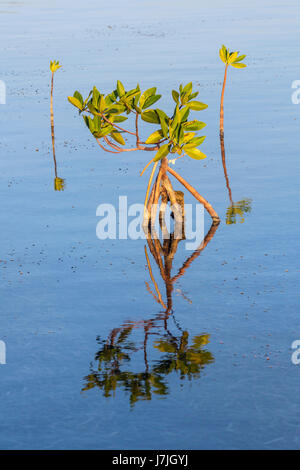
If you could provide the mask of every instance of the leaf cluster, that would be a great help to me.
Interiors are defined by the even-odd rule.
[[[246,55],[240,55],[239,57],[239,51],[234,52],[230,52],[228,48],[227,48],[223,45],[221,49],[219,50],[219,54],[221,59],[226,65],[230,65],[235,68],[245,68],[247,64],[241,63],[241,61],[245,59]]]
[[[142,92],[138,84],[136,88],[126,91],[122,83],[118,80],[116,89],[107,95],[100,93],[95,86],[84,101],[79,91],[75,91],[74,95],[68,97],[69,102],[78,109],[92,135],[97,139],[103,139],[107,142],[108,137],[115,141],[117,145],[125,146],[124,134],[132,134],[136,136],[139,144],[137,149],[148,150],[158,150],[153,161],[157,161],[165,157],[170,153],[182,156],[186,154],[195,159],[202,159],[206,157],[198,148],[205,140],[205,136],[198,136],[196,132],[205,127],[205,123],[195,119],[189,120],[190,111],[200,111],[206,109],[207,105],[195,99],[199,93],[192,91],[193,86],[191,82],[184,86],[180,84],[179,91],[172,90],[172,95],[175,105],[173,114],[169,116],[164,110],[152,107],[161,97],[155,86]],[[151,133],[144,143],[140,141],[136,124],[135,132],[130,132],[118,125],[127,120],[130,114],[134,115],[137,123],[139,118],[148,123],[158,125],[158,129]]]
[[[55,61],[50,61],[50,71],[53,73],[55,73],[58,69],[62,67],[63,66],[59,65],[59,61],[57,61],[53,60]]]

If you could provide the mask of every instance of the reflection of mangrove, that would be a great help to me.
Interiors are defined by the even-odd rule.
[[[171,275],[173,259],[178,247],[179,240],[172,234],[161,243],[153,232],[148,233],[147,242],[151,253],[158,267],[166,288],[166,295],[167,299],[165,304],[153,274],[146,246],[145,251],[149,274],[154,286],[156,293],[152,292],[148,283],[146,282],[147,289],[164,309],[152,319],[128,322],[120,327],[113,329],[106,340],[97,337],[99,349],[95,356],[95,364],[92,364],[90,374],[84,378],[86,382],[83,391],[98,388],[103,391],[105,397],[114,396],[117,389],[121,389],[128,393],[131,405],[140,400],[151,400],[152,395],[166,396],[169,392],[169,384],[167,378],[171,373],[178,374],[180,379],[194,380],[199,378],[204,367],[214,361],[213,355],[205,348],[209,341],[209,334],[204,334],[191,337],[187,331],[183,331],[174,317],[172,309],[172,294],[175,282],[182,276],[190,265],[201,253],[213,237],[219,225],[212,225],[210,229],[200,246],[187,258],[175,276]],[[142,371],[136,371],[135,360],[139,351],[143,354],[144,367]],[[172,333],[169,319],[173,319],[176,331]],[[142,340],[135,338],[139,331],[143,331]],[[150,342],[153,359],[149,358]]]
[[[53,66],[51,62],[50,67],[50,69],[52,73],[51,80],[51,84],[50,105],[50,113],[51,129],[52,147],[54,166],[54,171],[55,175],[54,182],[54,190],[57,191],[63,191],[65,187],[65,180],[59,177],[58,178],[57,169],[57,165],[55,149],[55,143],[54,122],[53,101],[53,91],[54,73],[56,69],[54,63],[54,69],[52,68]]]
[[[245,221],[244,214],[251,212],[251,204],[252,200],[250,198],[246,198],[235,203],[232,198],[232,193],[230,185],[227,171],[225,154],[224,133],[220,137],[220,144],[221,148],[222,162],[226,184],[228,190],[230,205],[227,209],[226,214],[226,224],[236,224],[238,220],[237,221],[237,216],[239,216],[239,222],[242,223]]]

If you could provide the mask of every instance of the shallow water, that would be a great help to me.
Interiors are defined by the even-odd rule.
[[[298,280],[300,271],[296,246],[300,228],[295,209],[299,206],[299,106],[291,104],[292,80],[300,79],[298,57],[300,7],[297,1],[279,2],[224,2],[213,0],[203,7],[196,1],[114,1],[114,7],[95,0],[87,2],[55,1],[1,2],[2,56],[1,78],[7,85],[7,105],[0,105],[1,132],[0,186],[1,208],[1,320],[0,339],[6,343],[6,364],[0,365],[1,383],[1,448],[143,449],[300,448],[300,405],[297,391],[300,383],[300,368],[291,362],[292,342],[300,338]],[[173,315],[166,316],[150,277],[143,240],[99,240],[96,236],[96,207],[103,202],[118,204],[118,195],[128,195],[129,203],[143,202],[147,178],[138,176],[146,161],[142,152],[112,157],[98,148],[66,98],[77,89],[86,94],[94,84],[107,93],[119,78],[131,89],[138,80],[143,89],[157,84],[166,107],[170,104],[170,89],[192,80],[208,108],[201,116],[206,123],[205,161],[177,162],[175,167],[211,202],[223,220],[206,247],[172,286]],[[217,53],[222,43],[247,54],[247,70],[230,70],[225,99],[225,138],[227,170],[233,203],[251,199],[251,212],[245,213],[244,223],[226,224],[226,212],[231,203],[224,176],[218,134],[218,114],[223,68]],[[54,101],[57,171],[66,183],[65,191],[54,191],[54,173],[49,116],[50,59],[58,59],[64,67],[56,73]],[[175,256],[169,282],[190,255],[181,241]],[[148,247],[147,252],[163,303],[167,303],[165,285]],[[103,386],[115,382],[116,392],[104,392]],[[206,216],[205,232],[210,230],[210,218]],[[113,335],[115,349],[106,348]],[[111,366],[106,362],[114,354]]]

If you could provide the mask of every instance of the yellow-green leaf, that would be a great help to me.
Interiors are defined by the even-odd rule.
[[[231,64],[236,60],[238,56],[238,52],[234,52],[230,54],[228,61],[229,64]]]
[[[69,102],[76,107],[81,110],[82,110],[82,104],[77,98],[70,96],[69,95],[68,100]]]
[[[208,106],[208,105],[198,101],[190,101],[188,104],[188,105],[192,111],[193,110],[198,111],[206,109]]]
[[[111,134],[110,134],[113,139],[117,142],[122,145],[125,145],[125,141],[122,135],[117,131],[112,131]]]
[[[240,63],[232,63],[231,65],[236,68],[243,68],[247,67],[246,64]]]
[[[147,110],[143,112],[142,112],[141,116],[142,120],[143,120],[150,123],[155,123],[159,124],[160,122],[159,116],[158,115],[155,110]]]
[[[165,144],[163,145],[162,145],[156,154],[154,158],[154,162],[156,162],[167,156],[169,153],[169,144]]]
[[[122,83],[122,81],[121,83],[118,79],[117,84],[117,91],[120,98],[125,95],[125,89]]]
[[[242,56],[238,56],[236,60],[234,62],[236,63],[241,61],[247,56],[245,55],[240,55]]]
[[[145,143],[148,144],[153,144],[158,142],[164,137],[161,129],[152,133],[147,139]]]
[[[225,64],[226,62],[226,53],[225,55],[224,51],[222,47],[219,51],[219,55],[221,59]]]
[[[200,160],[206,158],[206,155],[198,149],[196,148],[187,148],[187,150],[184,146],[184,150],[187,155],[194,159]]]

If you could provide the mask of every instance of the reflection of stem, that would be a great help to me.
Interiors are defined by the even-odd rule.
[[[144,357],[145,367],[145,371],[147,374],[149,370],[149,366],[147,356],[147,348],[148,332],[150,325],[146,325],[144,329],[145,334],[144,343]]]
[[[172,282],[174,282],[185,273],[186,270],[191,264],[200,254],[205,248],[207,245],[212,239],[218,227],[218,225],[216,225],[212,224],[202,243],[200,245],[187,260],[183,263],[182,267],[178,271],[177,275],[172,278]]]
[[[163,307],[165,310],[166,308],[166,307],[162,299],[162,297],[157,284],[155,280],[153,275],[151,266],[150,261],[148,255],[146,245],[145,248],[145,254],[147,262],[149,272],[151,279],[153,283],[159,299],[159,301]]]
[[[168,167],[168,171],[196,198],[203,205],[210,215],[215,223],[219,223],[220,219],[218,215],[213,208],[210,203],[195,190],[184,178],[172,169],[172,168]]]
[[[53,155],[55,174],[56,179],[57,177],[57,165],[55,151],[55,145],[54,126],[54,122],[53,103],[53,86],[54,76],[54,72],[52,72],[51,82],[51,86],[50,105],[50,111],[51,129],[52,145]]]
[[[221,96],[220,113],[220,135],[221,137],[224,133],[224,97],[225,87],[226,83],[227,75],[228,64],[226,64],[223,84]]]
[[[220,143],[221,149],[222,161],[225,179],[226,181],[226,185],[228,190],[230,202],[231,202],[231,205],[233,205],[232,194],[229,182],[229,180],[227,172],[225,156],[225,150],[224,137],[224,133],[221,137],[220,135]]]

